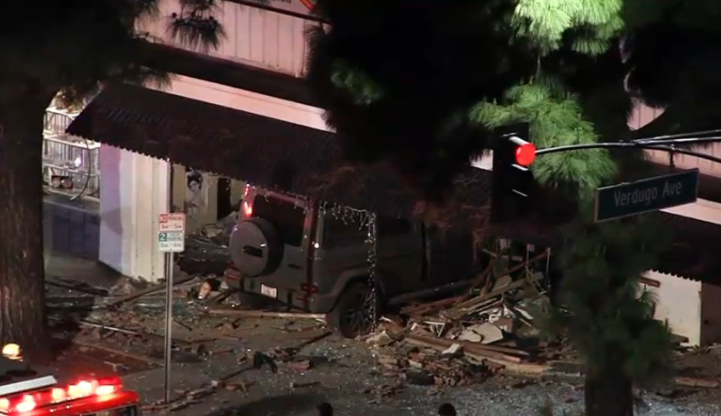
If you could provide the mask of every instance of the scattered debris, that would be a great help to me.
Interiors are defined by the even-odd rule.
[[[714,389],[719,387],[719,380],[714,380],[697,378],[687,377],[677,377],[673,380],[677,386],[696,388],[707,388]]]
[[[198,299],[206,299],[211,293],[219,291],[221,284],[220,280],[212,278],[205,280],[201,285],[198,291]]]
[[[390,378],[387,383],[368,387],[363,391],[375,401],[400,393],[405,385],[436,386],[427,392],[434,394],[447,387],[470,385],[498,375],[522,376],[521,380],[509,381],[505,388],[520,388],[547,376],[582,376],[583,370],[579,359],[564,339],[548,342],[540,340],[537,318],[546,311],[549,301],[542,285],[543,275],[532,270],[529,265],[545,258],[546,252],[515,264],[502,266],[506,271],[497,274],[498,264],[492,264],[481,274],[470,290],[458,296],[405,306],[397,316],[382,316],[376,332],[366,337],[364,343],[372,349],[377,360],[376,373]],[[192,332],[198,340],[173,338],[173,360],[187,357],[192,363],[232,354],[238,368],[233,374],[218,378],[196,390],[180,391],[170,404],[152,403],[143,410],[172,412],[199,402],[205,397],[219,390],[247,392],[251,383],[231,380],[243,371],[267,367],[272,373],[297,371],[301,381],[289,383],[291,389],[312,388],[321,382],[304,380],[326,363],[314,356],[303,356],[298,352],[304,347],[327,337],[332,334],[320,325],[307,325],[309,320],[324,320],[323,314],[261,310],[244,310],[221,304],[232,292],[217,275],[205,274],[201,277],[180,277],[173,288],[178,309],[174,323],[184,328],[179,334],[189,337]],[[149,325],[149,316],[163,316],[165,285],[154,286],[118,297],[107,296],[118,292],[61,281],[57,286],[103,298],[48,297],[48,302],[56,306],[50,319],[61,324],[71,323],[81,327],[80,335],[72,341],[83,351],[102,350],[108,354],[154,365],[162,365],[162,327]],[[281,327],[274,321],[273,328],[284,332],[283,337],[298,339],[297,346],[245,353],[237,333],[250,338],[246,330],[257,328],[262,318],[288,320]],[[676,377],[672,387],[688,389],[718,389],[719,379],[699,377]],[[222,232],[210,226],[198,235],[196,250],[187,255],[198,256]],[[103,310],[92,310],[92,316],[72,312],[63,305],[90,303],[88,299],[105,306]],[[118,373],[128,370],[110,357],[105,363]],[[212,260],[195,260],[196,264],[213,262],[221,257],[211,253]],[[696,353],[714,354],[715,346]],[[114,349],[105,344],[120,345]],[[678,374],[699,375],[693,372]],[[218,340],[236,341],[223,343]]]
[[[46,285],[67,289],[95,296],[105,297],[110,295],[109,290],[91,285],[87,283],[82,282],[70,281],[54,277],[47,276],[45,280]]]
[[[109,308],[117,306],[124,303],[129,302],[144,296],[165,291],[166,287],[164,283],[162,284],[156,285],[149,287],[145,289],[114,300],[104,306]],[[186,277],[179,279],[174,282],[174,287],[188,282],[196,278],[194,277],[195,276],[186,276]]]
[[[178,266],[185,272],[189,274],[198,274],[206,276],[212,274],[219,275],[223,274],[227,265],[231,260],[227,246],[233,228],[237,222],[237,217],[238,213],[234,212],[227,217],[214,224],[210,224],[203,227],[197,232],[187,235],[185,243],[185,249],[183,253],[179,253],[178,258]]]
[[[132,283],[130,278],[126,276],[122,276],[114,285],[109,288],[109,294],[113,296],[128,296],[134,293],[136,290]]]
[[[234,316],[256,318],[266,318],[289,319],[325,319],[325,315],[321,314],[315,314],[296,312],[281,312],[269,311],[247,310],[224,308],[210,308],[207,312],[213,315],[219,315]]]
[[[313,381],[311,382],[291,382],[289,386],[291,389],[302,388],[314,387],[320,385],[321,383],[317,381]]]
[[[90,349],[94,349],[101,350],[113,355],[129,358],[138,361],[145,362],[151,364],[162,366],[164,361],[150,357],[136,354],[105,346],[101,345],[97,343],[90,343],[79,340],[75,339],[77,340],[72,340],[72,343],[82,348]]]

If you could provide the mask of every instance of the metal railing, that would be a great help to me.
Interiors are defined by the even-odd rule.
[[[77,196],[81,195],[85,197],[100,198],[100,177],[98,155],[100,144],[83,138],[66,134],[65,131],[77,114],[51,107],[46,110],[44,126],[43,158],[42,167],[45,183],[49,190]]]

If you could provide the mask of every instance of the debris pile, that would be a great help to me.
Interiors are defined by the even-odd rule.
[[[384,319],[379,332],[366,340],[376,347],[379,366],[384,374],[401,376],[413,384],[458,386],[482,381],[497,373],[530,376],[551,375],[563,362],[561,373],[567,373],[577,359],[563,342],[547,343],[540,339],[540,319],[548,309],[549,300],[542,284],[543,273],[533,271],[529,265],[548,257],[546,252],[511,266],[506,258],[493,261],[466,294],[425,303],[412,304],[401,309],[399,319]],[[499,265],[504,269],[498,274]]]
[[[536,377],[581,377],[583,369],[572,348],[562,338],[549,343],[541,339],[541,329],[549,304],[543,273],[529,267],[547,258],[547,252],[535,256],[527,255],[512,263],[500,254],[465,292],[457,296],[407,305],[397,315],[383,317],[376,333],[366,337],[365,342],[371,347],[377,362],[375,372],[389,378],[369,386],[363,392],[379,400],[396,394],[406,385],[453,387],[482,382],[498,374],[525,377],[521,383],[533,382]],[[290,383],[290,389],[313,387],[321,382],[306,379],[306,374],[322,374],[323,357],[300,355],[299,349],[328,336],[329,332],[313,321],[323,321],[323,315],[272,310],[249,310],[227,305],[232,291],[218,275],[204,273],[198,276],[184,276],[179,272],[174,285],[173,362],[200,362],[224,356],[235,363],[232,374],[219,377],[195,390],[178,391],[172,403],[152,403],[144,410],[177,410],[196,403],[204,397],[225,390],[247,392],[250,382],[234,380],[245,370],[265,368],[274,373],[298,374],[302,379]],[[164,283],[143,288],[122,280],[110,289],[52,278],[45,283],[50,287],[73,291],[72,296],[48,296],[48,302],[52,312],[51,320],[58,327],[73,324],[76,330],[68,338],[84,351],[101,350],[110,358],[105,363],[122,373],[125,360],[143,362],[150,366],[163,366],[163,320],[166,287]],[[272,329],[290,334],[285,338],[309,338],[298,346],[269,349],[263,353],[249,350],[244,342],[252,336],[250,330],[259,325],[257,318],[283,319],[272,324]],[[719,387],[718,378],[696,378],[689,372],[675,379],[675,387],[715,389]],[[215,239],[227,241],[218,227],[211,226],[200,231],[197,241]],[[196,257],[196,264],[209,264],[211,257]],[[322,332],[309,339],[310,330]]]
[[[203,226],[199,231],[187,235],[185,243],[185,251],[178,255],[178,265],[185,273],[192,274],[211,275],[209,274],[222,275],[231,259],[227,245],[233,228],[237,222],[238,213],[234,212],[227,217],[213,224]]]

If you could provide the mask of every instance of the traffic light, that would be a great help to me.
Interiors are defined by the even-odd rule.
[[[529,129],[528,124],[524,123],[502,127],[496,130],[495,145],[493,149],[493,176],[491,208],[491,223],[504,223],[521,218],[527,214],[531,203],[529,196],[534,182],[532,173],[528,167],[532,164],[536,156],[536,148],[529,140]]]

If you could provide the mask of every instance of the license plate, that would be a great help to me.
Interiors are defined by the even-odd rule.
[[[261,294],[268,297],[277,298],[277,288],[270,287],[265,285],[261,284]]]

